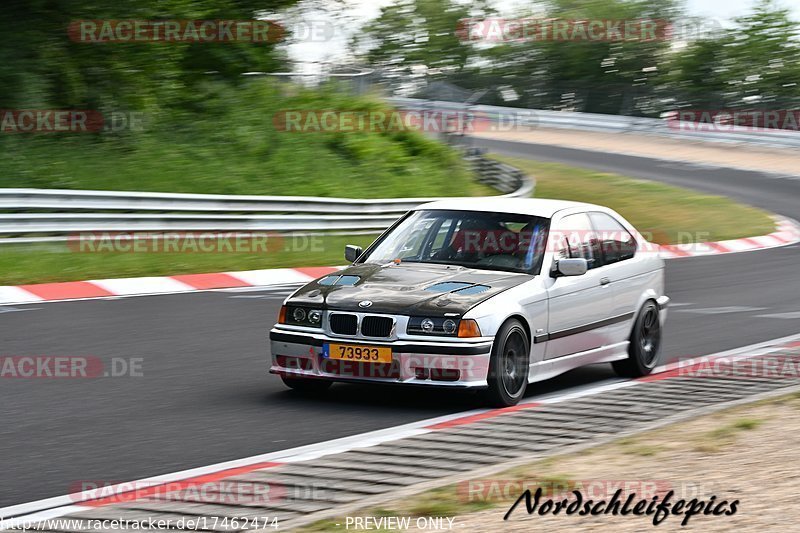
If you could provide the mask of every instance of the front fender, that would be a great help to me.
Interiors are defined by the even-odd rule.
[[[530,334],[530,360],[531,364],[541,361],[544,355],[544,344],[534,344],[532,338],[536,335],[546,331],[548,320],[548,313],[547,294],[545,288],[541,287],[538,280],[533,280],[529,282],[508,290],[483,302],[469,310],[463,317],[467,319],[474,319],[478,322],[482,335],[486,337],[494,337],[504,322],[512,318],[518,318],[528,330]]]

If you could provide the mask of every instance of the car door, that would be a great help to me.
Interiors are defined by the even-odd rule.
[[[619,322],[611,333],[611,342],[623,342],[629,338],[631,323],[642,293],[642,288],[646,281],[643,267],[637,256],[637,242],[631,234],[615,217],[603,212],[590,212],[589,216],[598,241],[601,263],[597,269],[598,274],[609,281],[608,286],[613,296],[614,304],[612,316]]]
[[[534,342],[547,342],[544,359],[552,359],[582,352],[610,344],[609,328],[603,324],[613,315],[615,305],[610,285],[599,270],[600,261],[598,245],[589,217],[585,212],[565,216],[555,223],[556,227],[551,232],[550,249],[554,251],[553,266],[559,258],[583,258],[587,260],[589,270],[583,276],[547,278],[548,304],[549,311],[548,330],[545,335],[537,335]]]

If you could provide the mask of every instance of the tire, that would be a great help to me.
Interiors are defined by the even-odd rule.
[[[530,358],[530,341],[526,332],[520,321],[513,319],[503,324],[496,336],[491,355],[487,379],[489,387],[485,395],[486,402],[493,407],[508,407],[518,404],[527,389]]]
[[[615,372],[621,377],[636,378],[649,375],[659,363],[659,351],[661,340],[661,326],[659,309],[656,303],[651,300],[644,304],[637,317],[630,338],[627,359],[613,362],[612,366]]]
[[[306,394],[319,394],[326,391],[332,384],[332,382],[320,379],[308,378],[296,378],[284,376],[280,376],[286,386],[296,391]]]

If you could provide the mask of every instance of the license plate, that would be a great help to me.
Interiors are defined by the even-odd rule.
[[[383,347],[359,345],[341,344],[330,343],[326,347],[326,353],[330,359],[346,360],[359,362],[382,363],[392,363],[392,351],[391,347]]]

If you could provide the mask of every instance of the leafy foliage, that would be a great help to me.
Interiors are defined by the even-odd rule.
[[[6,135],[0,153],[0,187],[23,187],[243,194],[331,196],[346,197],[444,196],[477,193],[470,174],[455,151],[414,131],[376,133],[368,131],[316,132],[283,132],[275,128],[274,117],[287,110],[386,110],[386,104],[377,99],[349,96],[334,85],[309,90],[263,78],[246,81],[234,91],[221,81],[206,81],[194,87],[198,103],[190,110],[167,109],[145,115],[145,131],[116,135]]]
[[[780,9],[773,0],[761,0],[755,7],[753,13],[736,19],[736,25],[716,39],[701,40],[690,44],[686,49],[676,55],[673,62],[672,85],[676,94],[683,97],[683,104],[703,108],[745,107],[754,104],[780,108],[791,109],[800,102],[800,44],[798,40],[798,24],[791,20],[788,10]]]
[[[383,69],[394,89],[416,90],[418,95],[426,96],[426,86],[444,81],[467,91],[451,90],[454,99],[480,98],[479,103],[525,107],[648,116],[657,116],[674,108],[689,107],[713,109],[759,105],[766,107],[792,109],[800,103],[800,45],[797,22],[773,0],[760,0],[751,13],[734,20],[732,26],[712,33],[681,31],[713,28],[715,21],[688,18],[680,0],[549,0],[521,10],[514,18],[577,20],[666,20],[676,25],[673,39],[617,41],[589,40],[564,41],[524,39],[494,43],[476,43],[453,38],[459,17],[489,18],[494,14],[483,2],[468,8],[451,0],[406,0],[383,9],[379,18],[363,27],[363,34],[353,48],[366,61]],[[448,28],[451,36],[437,37]]]
[[[103,111],[125,109],[149,110],[194,102],[194,87],[211,72],[230,83],[239,83],[240,73],[250,71],[275,71],[283,60],[273,44],[240,42],[236,43],[91,43],[70,41],[68,29],[71,22],[83,20],[115,20],[202,19],[247,20],[255,18],[260,11],[276,10],[291,4],[297,0],[139,0],[124,2],[113,0],[5,0],[0,16],[0,24],[4,29],[0,45],[0,101],[3,108],[89,108]]]

